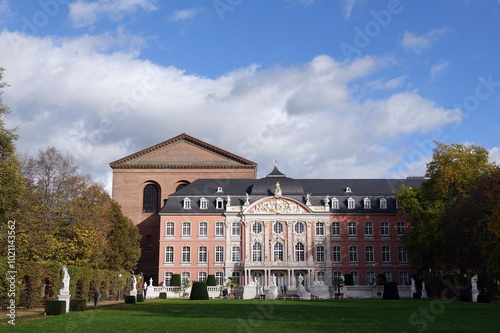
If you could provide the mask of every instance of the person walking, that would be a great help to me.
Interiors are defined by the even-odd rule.
[[[98,303],[99,295],[99,291],[98,293],[97,289],[94,289],[93,293],[94,305],[96,307]]]

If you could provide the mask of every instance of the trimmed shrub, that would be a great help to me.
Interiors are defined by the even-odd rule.
[[[354,280],[352,275],[350,274],[345,274],[344,277],[344,281],[345,279],[344,283],[346,286],[350,286],[354,285]]]
[[[490,302],[490,298],[489,295],[484,295],[480,294],[479,296],[478,294],[477,302],[480,303],[488,303]]]
[[[144,296],[142,294],[138,294],[137,297],[136,301],[139,302],[144,302]]]
[[[202,281],[194,281],[192,287],[190,296],[190,300],[208,300],[209,298],[208,293],[207,286],[206,282]]]
[[[135,304],[136,302],[136,296],[125,296],[125,304]]]
[[[66,312],[66,302],[64,301],[47,301],[45,305],[45,311],[46,315],[58,315],[65,314]]]
[[[167,293],[165,292],[160,292],[159,295],[159,299],[167,299]]]
[[[173,286],[181,286],[181,278],[180,274],[172,274],[171,282],[170,285]]]
[[[207,286],[215,286],[217,285],[215,277],[215,275],[208,275],[207,280],[206,282]]]
[[[459,301],[462,302],[471,302],[471,295],[469,294],[460,294],[459,297]]]
[[[85,311],[86,309],[86,301],[84,300],[70,300],[70,312],[73,311]]]
[[[398,300],[400,299],[398,291],[396,282],[386,282],[384,285],[383,299]]]

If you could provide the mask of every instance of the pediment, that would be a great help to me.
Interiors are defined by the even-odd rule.
[[[257,164],[217,147],[183,133],[178,136],[110,163],[111,168],[209,168],[256,168]]]
[[[301,214],[312,213],[304,204],[300,203],[295,200],[283,197],[277,198],[272,197],[263,199],[256,202],[249,206],[244,212],[246,214]]]

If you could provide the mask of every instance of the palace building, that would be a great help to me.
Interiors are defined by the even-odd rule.
[[[278,286],[286,284],[293,289],[300,274],[306,286],[318,281],[331,286],[334,277],[351,274],[356,284],[373,284],[377,274],[384,274],[387,280],[404,284],[408,282],[413,271],[400,238],[408,227],[407,216],[398,214],[395,192],[402,185],[419,187],[423,178],[395,179],[295,179],[287,177],[277,166],[265,177],[256,180],[257,164],[185,134],[176,137],[111,163],[113,170],[113,198],[121,204],[124,212],[138,226],[142,236],[142,255],[138,270],[148,278],[152,276],[157,284],[164,282],[168,285],[173,273],[190,280],[206,280],[208,275],[214,275],[221,286],[229,275],[237,278],[241,286],[257,280],[261,286],[269,286],[274,275]]]

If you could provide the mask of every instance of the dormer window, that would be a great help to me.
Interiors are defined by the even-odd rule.
[[[385,198],[381,198],[380,201],[380,209],[387,209],[387,199]]]
[[[347,193],[351,193],[352,192],[350,187],[346,187],[345,192]]]
[[[191,209],[191,199],[186,197],[186,198],[183,199],[183,209]]]
[[[205,198],[201,198],[200,201],[200,209],[207,209],[208,207],[208,200]]]
[[[354,209],[355,207],[355,200],[353,198],[349,198],[347,199],[348,205],[348,209]]]
[[[222,193],[223,191],[222,187],[218,187],[217,189],[217,193]]]
[[[223,199],[219,197],[219,198],[216,199],[216,209],[223,209],[223,204],[224,200]]]
[[[366,198],[363,199],[364,209],[371,209],[371,201],[370,199],[366,197]]]
[[[339,209],[339,200],[337,198],[333,198],[332,201],[332,209]]]

